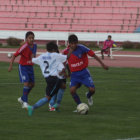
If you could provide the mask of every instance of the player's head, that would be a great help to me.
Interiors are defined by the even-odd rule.
[[[75,35],[73,34],[68,37],[69,46],[74,49],[78,48],[77,47],[78,41],[78,37]]]
[[[108,35],[108,40],[111,40],[112,36],[110,35]]]
[[[34,34],[32,31],[28,31],[25,36],[25,38],[29,45],[32,45],[33,44],[35,35]]]
[[[58,52],[58,47],[56,43],[52,41],[46,44],[46,50],[49,52]]]

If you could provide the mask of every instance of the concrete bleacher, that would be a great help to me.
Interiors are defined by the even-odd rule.
[[[18,0],[1,0],[0,9],[0,30],[22,30],[45,31],[51,31],[74,32],[91,32],[96,33],[101,32],[105,33],[106,32],[111,33],[109,32],[116,33],[130,33],[137,32],[137,30],[140,25],[140,1],[130,0],[79,0],[77,1],[71,0]]]

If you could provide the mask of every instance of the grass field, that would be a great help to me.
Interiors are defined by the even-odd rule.
[[[76,109],[76,105],[73,100],[69,93],[69,87],[66,91],[62,102],[61,111],[59,112],[48,112],[48,104],[35,111],[32,117],[28,117],[27,111],[21,108],[16,99],[21,96],[22,92],[22,84],[19,83],[18,72],[18,65],[14,65],[14,70],[10,73],[7,72],[8,67],[8,63],[0,63],[0,140],[111,140],[131,138],[140,138],[140,69],[130,68],[112,68],[108,71],[106,71],[101,68],[89,68],[91,73],[94,78],[95,83],[96,87],[96,93],[94,97],[94,106],[90,107],[89,115],[81,115],[71,112]],[[29,99],[29,103],[33,104],[39,99],[44,96],[45,92],[45,82],[41,74],[40,68],[36,66],[35,69],[36,85],[30,94]],[[83,86],[78,92],[83,102],[87,103],[87,99],[85,97],[86,88]]]

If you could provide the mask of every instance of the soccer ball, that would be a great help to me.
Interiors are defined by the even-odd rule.
[[[82,103],[78,105],[77,108],[77,112],[80,114],[84,115],[88,113],[89,109],[88,105],[86,103]]]
[[[7,55],[8,58],[11,58],[12,56],[11,52],[10,54],[9,52]]]
[[[117,46],[114,42],[113,47],[117,47]]]

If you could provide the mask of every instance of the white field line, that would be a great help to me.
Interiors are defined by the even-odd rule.
[[[122,57],[136,57],[134,58],[138,57],[139,59],[140,55],[118,55],[114,54],[113,56]],[[5,54],[12,53],[12,54],[16,52],[10,51],[0,51],[0,53]],[[102,55],[97,53],[99,53],[99,51],[95,51],[95,53],[99,56],[100,56]],[[41,54],[45,52],[37,52],[37,54]],[[90,56],[89,58],[91,58]]]
[[[16,52],[11,51],[0,51],[0,53],[5,54],[11,53],[12,54]],[[44,52],[37,52],[37,54],[42,54]]]
[[[140,140],[140,137],[135,137],[137,138],[132,138],[120,139],[114,139],[117,140]]]

